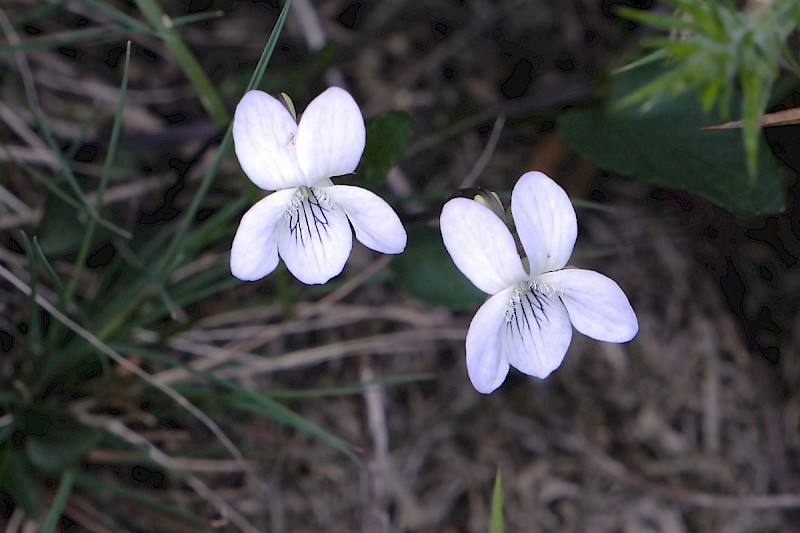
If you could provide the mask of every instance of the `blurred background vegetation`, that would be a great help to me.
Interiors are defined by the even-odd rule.
[[[0,519],[6,531],[484,531],[503,522],[508,531],[794,531],[800,520],[800,375],[797,181],[797,31],[800,2],[657,2],[389,0],[375,3],[341,0],[247,1],[5,0],[0,7]],[[595,343],[577,335],[562,368],[544,382],[513,373],[498,393],[482,397],[470,387],[464,363],[464,338],[471,315],[484,298],[452,267],[435,226],[442,203],[459,189],[486,187],[507,201],[512,184],[526,170],[544,170],[566,188],[576,203],[581,230],[575,262],[618,280],[640,317],[640,335],[626,346]],[[357,245],[343,274],[323,287],[301,285],[282,268],[258,283],[242,283],[228,272],[230,243],[242,213],[263,195],[242,173],[230,148],[229,119],[248,86],[289,94],[300,110],[328,85],[340,85],[352,92],[367,118],[367,148],[356,175],[342,178],[378,191],[396,208],[410,232],[407,253],[390,259]]]

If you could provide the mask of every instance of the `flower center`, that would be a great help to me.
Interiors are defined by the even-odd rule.
[[[328,215],[333,209],[332,201],[322,189],[316,187],[300,186],[292,198],[289,206],[284,214],[284,218],[288,225],[291,234],[294,239],[304,245],[310,239],[315,237],[321,241],[323,233],[327,234],[330,221]]]
[[[552,287],[535,279],[520,282],[514,286],[505,315],[507,327],[521,335],[531,331],[533,327],[541,327],[542,321],[548,321],[547,309],[551,304],[550,299],[558,295],[558,291]]]

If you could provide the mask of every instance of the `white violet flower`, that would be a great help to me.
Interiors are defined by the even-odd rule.
[[[572,253],[577,235],[577,223],[574,209],[564,190],[542,172],[528,172],[519,179],[512,192],[511,210],[521,244],[527,256],[527,272],[510,231],[497,215],[476,201],[465,198],[456,198],[446,203],[441,214],[440,224],[444,243],[455,264],[474,285],[491,296],[479,309],[471,322],[466,339],[466,359],[469,376],[478,393],[491,393],[503,383],[511,365],[527,375],[545,378],[561,364],[572,338],[572,326],[585,335],[598,340],[620,343],[630,341],[638,331],[637,318],[626,296],[614,281],[594,271],[565,267]]]
[[[246,93],[236,108],[233,124],[235,150],[243,171],[260,188],[274,192],[258,202],[244,214],[232,244],[231,271],[239,280],[259,280],[275,269],[280,255],[291,273],[305,284],[322,284],[341,272],[352,249],[352,223],[357,239],[367,247],[382,253],[395,254],[404,251],[407,236],[398,216],[386,202],[372,192],[359,187],[333,184],[330,178],[354,172],[365,147],[365,124],[358,106],[348,92],[332,86],[308,104],[298,124],[282,103],[266,93],[254,90]]]

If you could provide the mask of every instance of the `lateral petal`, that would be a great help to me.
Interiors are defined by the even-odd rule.
[[[350,94],[341,88],[331,87],[319,95],[310,103],[301,117],[297,133],[297,155],[299,163],[307,178],[306,185],[315,185],[322,179],[352,173],[357,166],[365,147],[365,125],[360,109]]]
[[[301,194],[302,188],[294,197],[289,217],[284,218],[278,229],[278,251],[291,273],[300,281],[307,284],[322,284],[341,272],[350,254],[352,246],[352,232],[344,211],[325,197],[324,193],[315,188],[307,188],[306,197]]]
[[[617,283],[602,274],[588,270],[570,268],[541,275],[538,279],[555,289],[561,296],[572,323],[577,330],[587,336],[597,340],[620,343],[630,341],[638,333],[638,320],[626,296]]]
[[[443,208],[440,220],[440,227],[445,247],[459,270],[479,289],[489,294],[495,294],[527,278],[513,238],[503,221],[490,210],[477,202],[466,198],[456,198],[447,202]]]
[[[561,365],[572,338],[572,328],[567,311],[556,295],[547,296],[535,290],[527,290],[519,299],[510,311],[501,336],[501,343],[505,356],[511,365],[525,374],[540,378],[544,378]]]
[[[353,186],[337,185],[323,189],[334,202],[341,206],[355,229],[356,238],[363,244],[369,248],[382,253],[391,254],[399,254],[405,249],[407,238],[405,230],[399,218],[389,204],[372,192],[362,188]]]
[[[296,189],[285,189],[273,193],[253,205],[243,216],[234,238],[232,246],[230,263],[232,274],[239,279],[247,281],[254,281],[264,277],[274,270],[278,263],[278,249],[276,229],[288,207]]]
[[[509,371],[509,363],[504,354],[499,337],[505,326],[505,313],[511,294],[511,289],[507,289],[489,298],[479,309],[472,320],[466,338],[466,360],[469,377],[475,389],[482,394],[489,394],[498,388],[504,381]]]
[[[295,146],[298,126],[294,119],[281,102],[264,92],[255,89],[246,93],[237,106],[233,122],[233,134],[235,151],[243,170],[253,183],[265,190],[275,190],[296,187],[307,182],[298,163]]]
[[[563,268],[567,263],[572,253],[577,236],[577,222],[574,209],[565,191],[549,177],[540,172],[529,172],[522,175],[513,189],[511,207],[518,235],[529,260],[531,276]]]

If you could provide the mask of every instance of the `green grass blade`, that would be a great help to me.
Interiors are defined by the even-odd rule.
[[[52,3],[44,3],[35,7],[28,8],[21,14],[11,20],[11,25],[15,28],[21,28],[30,23],[39,19],[44,18],[59,10],[68,3],[68,0],[59,0]]]
[[[618,15],[635,22],[648,25],[653,27],[670,30],[677,29],[689,31],[698,31],[698,24],[692,21],[683,19],[673,15],[666,15],[654,12],[637,9],[625,6],[620,6],[615,9]]]
[[[14,156],[5,145],[0,144],[0,148],[4,151],[9,161],[13,162],[25,171],[28,176],[32,178],[46,188],[54,195],[73,208],[77,210],[84,210],[88,208],[84,203],[73,198],[41,173],[28,164],[24,161]],[[109,221],[100,217],[92,207],[85,211],[89,217],[96,218],[99,224],[125,239],[130,239],[132,235],[128,231]]]
[[[214,11],[204,12],[173,18],[172,23],[174,27],[179,27],[196,23],[211,19],[220,18],[226,14],[221,10],[216,10]]]
[[[504,498],[501,472],[498,466],[493,492],[491,508],[491,520],[490,533],[504,533],[503,503]]]
[[[35,301],[38,287],[38,281],[37,256],[35,252],[32,239],[23,231],[22,235],[25,242],[28,261],[28,265],[30,280],[29,306],[28,331],[26,336],[30,353],[37,358],[43,353],[43,336],[41,324],[40,313]]]
[[[109,180],[113,163],[117,151],[122,120],[122,116],[127,94],[131,51],[131,42],[127,41],[122,79],[109,144],[108,152],[104,162],[103,170],[97,192],[97,202],[95,210],[99,213],[103,204],[103,196]],[[70,302],[77,287],[97,226],[97,218],[92,218],[88,222],[75,264],[73,273],[64,294],[64,299],[66,303]]]
[[[666,49],[660,49],[646,55],[643,57],[612,71],[612,74],[618,74],[662,60],[666,58],[668,54]]]
[[[277,42],[288,15],[292,0],[287,0],[277,20],[274,28],[259,60],[247,88],[248,91],[257,88],[260,84]]]
[[[0,45],[0,55],[6,55],[21,52],[28,52],[50,50],[62,47],[74,47],[78,45],[95,44],[112,41],[129,36],[132,30],[126,28],[93,28],[84,30],[76,30],[45,37],[27,39],[18,44],[8,45],[9,44]]]
[[[193,86],[201,101],[216,125],[221,126],[227,123],[229,119],[227,111],[215,88],[194,55],[179,34],[170,17],[165,14],[157,0],[136,0],[137,5],[142,13],[155,30],[157,35],[163,40],[173,55],[176,61]]]
[[[327,431],[323,428],[287,407],[281,403],[266,396],[253,393],[230,383],[229,387],[234,390],[234,397],[231,404],[238,409],[264,415],[276,421],[287,425],[307,434],[317,438],[343,453],[357,464],[361,463],[350,446],[346,442]]]
[[[165,273],[161,275],[168,276],[171,272],[173,260],[183,252],[185,236],[199,209],[201,204],[207,193],[223,159],[232,144],[232,123],[226,131],[216,155],[203,178],[199,188],[182,218],[174,237],[159,266]],[[275,48],[279,36],[287,18],[291,4],[291,0],[287,0],[277,20],[274,28],[248,85],[246,90],[251,90],[259,85]]]
[[[56,292],[58,293],[61,307],[64,305],[64,293],[65,287],[61,279],[45,255],[38,242],[37,236],[33,236],[32,243],[33,250],[38,260],[44,267],[56,288]]]
[[[80,0],[85,4],[100,12],[104,13],[129,28],[136,31],[151,34],[155,34],[155,31],[148,25],[132,17],[121,11],[98,0]]]
[[[198,371],[190,366],[162,353],[135,345],[121,344],[113,344],[113,348],[124,354],[134,354],[154,360],[171,367],[180,367],[212,384],[228,390],[227,394],[211,388],[188,387],[179,389],[186,397],[194,400],[201,399],[218,406],[224,403],[240,410],[262,415],[317,438],[343,453],[357,464],[359,459],[347,443],[268,395],[255,393],[244,388],[230,380],[216,376],[212,372]]]
[[[196,516],[174,504],[166,502],[163,494],[153,495],[141,490],[133,489],[129,486],[113,483],[100,476],[81,472],[77,476],[77,486],[87,489],[113,501],[117,498],[135,502],[185,521],[191,526],[195,526],[197,531],[203,531],[202,524]],[[149,458],[144,456],[141,460],[145,461]]]
[[[62,476],[57,493],[52,505],[49,510],[43,525],[41,531],[45,533],[49,533],[55,530],[62,513],[76,480],[76,471],[74,467],[66,470]]]

